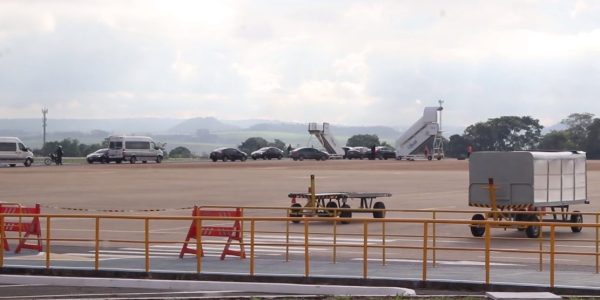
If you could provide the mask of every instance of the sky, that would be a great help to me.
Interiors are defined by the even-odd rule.
[[[421,116],[424,106],[437,106],[443,100],[443,123],[450,126],[466,126],[500,116],[531,116],[550,127],[574,112],[600,113],[600,1],[519,0],[515,1],[353,1],[349,0],[205,1],[22,1],[1,0],[0,5],[0,118],[41,118],[41,109],[46,106],[49,118],[123,118],[146,117],[174,118],[211,117],[230,120],[257,119],[297,122],[317,122],[361,126],[383,125],[400,128],[409,126]]]

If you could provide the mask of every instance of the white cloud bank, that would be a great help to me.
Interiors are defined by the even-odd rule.
[[[305,122],[320,121],[357,125],[385,125],[405,127],[419,117],[423,107],[437,105],[438,98],[445,100],[444,123],[459,127],[503,115],[530,115],[550,126],[573,112],[600,113],[600,2],[592,1],[341,1],[0,1],[0,118],[39,117],[41,107],[48,107],[53,118],[180,117],[212,116],[228,119],[262,118]]]

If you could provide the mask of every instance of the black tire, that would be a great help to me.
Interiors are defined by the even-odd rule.
[[[16,167],[16,164],[9,164],[10,167]]]
[[[540,226],[536,225],[530,225],[532,226],[528,226],[525,231],[528,238],[537,238],[540,236],[541,230]],[[539,218],[535,215],[531,215],[530,217],[529,215],[528,221],[533,222],[539,222]]]
[[[107,164],[111,163],[110,162],[109,158],[107,157],[103,157],[101,162]]]
[[[485,227],[484,227],[481,225],[477,226],[472,224],[470,227],[471,232],[474,237],[480,237],[484,235],[485,231]],[[472,220],[478,220],[476,221],[485,220],[485,217],[481,214],[475,214],[474,216],[473,214]]]
[[[53,161],[49,158],[45,158],[44,160],[44,164],[47,166],[50,166],[52,162]]]
[[[329,158],[326,156],[322,156],[321,159],[323,161],[327,160]]]
[[[257,158],[256,157],[252,157],[253,160],[257,160]]]
[[[135,156],[132,156],[129,160],[130,164],[135,164],[137,160]]]
[[[212,161],[215,162],[217,161],[217,158],[212,158]]]
[[[245,156],[240,159],[242,162],[243,162],[247,160],[247,156],[246,158]]]
[[[293,161],[297,161],[299,159],[295,157],[291,159],[295,160]]]
[[[122,163],[122,159],[120,159],[116,160],[117,165],[118,164],[121,164]]]
[[[376,218],[384,218],[385,216],[385,211],[374,211],[373,213],[373,217]],[[385,204],[382,202],[377,202],[373,204],[373,209],[385,209]]]
[[[337,202],[331,201],[326,204],[326,208],[328,208],[332,210],[328,210],[324,211],[327,212],[321,216],[330,217],[334,217],[337,212],[332,209],[338,208]]]
[[[163,159],[163,157],[161,156],[157,156],[155,161],[157,162],[155,163],[161,163]]]
[[[281,160],[283,156],[281,155],[280,155],[276,158],[279,160]]]
[[[29,158],[27,158],[24,163],[25,168],[26,167],[30,167],[32,163],[32,160]]]
[[[93,164],[94,162],[92,160],[88,159],[86,160],[88,164]]]
[[[227,161],[227,157],[225,156],[223,156],[222,159],[223,162],[226,162]]]
[[[145,160],[143,160],[142,163],[145,164],[148,162]]]
[[[573,223],[578,224],[583,223],[583,218],[582,214],[579,213],[579,211],[574,211],[574,213],[572,213],[570,219],[571,223]],[[581,232],[583,227],[581,226],[572,226],[571,228],[572,232],[577,233]]]
[[[291,205],[292,209],[290,211],[289,217],[300,217],[302,216],[301,211],[301,204],[297,203],[295,203]],[[301,221],[297,220],[294,220],[293,223],[298,223]]]
[[[430,161],[434,158],[431,156],[429,156],[426,158]]]
[[[301,161],[305,160],[304,159],[304,156],[302,155],[301,155],[297,158]]]
[[[342,219],[341,223],[343,224],[347,224],[351,222],[348,220],[343,220],[346,219],[351,219],[352,217],[352,212],[350,211],[341,211],[340,214],[340,218]],[[351,207],[347,204],[343,204],[341,207],[341,208],[345,208],[349,209]]]

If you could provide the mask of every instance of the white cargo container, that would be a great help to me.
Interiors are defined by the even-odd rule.
[[[586,158],[585,152],[574,151],[568,152],[540,152],[517,151],[513,152],[475,152],[471,154],[469,161],[469,206],[486,207],[502,211],[544,211],[549,207],[553,213],[551,221],[579,223],[583,222],[581,214],[576,212],[568,213],[570,205],[588,203],[587,194]],[[472,218],[482,220],[493,216],[497,218],[519,221],[539,221],[534,215],[516,214],[494,214],[490,213],[485,217],[479,213]],[[539,235],[539,228],[531,228],[527,227],[527,236],[534,237]],[[495,203],[491,200],[489,190],[491,178],[493,182],[495,191]],[[473,235],[478,236],[483,235],[482,228],[471,226]],[[575,232],[581,231],[581,227],[575,226],[571,228]],[[553,214],[559,208],[560,213]]]

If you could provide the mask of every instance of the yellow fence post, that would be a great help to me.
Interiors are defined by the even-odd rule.
[[[306,217],[304,220],[304,253],[305,273],[305,277],[308,277],[309,275],[310,264],[309,263],[310,258],[309,257],[309,240],[308,221]]]
[[[388,224],[384,221],[382,221],[382,261],[382,265],[386,266],[386,224]]]
[[[254,277],[255,269],[254,271],[255,265],[254,266],[255,261],[255,220],[251,220],[250,237],[250,275]]]
[[[100,229],[100,219],[101,218],[97,217],[95,219],[95,270],[98,271],[99,267],[99,248],[100,232],[99,227]]]
[[[600,232],[598,229],[598,215],[596,212],[596,274],[598,274],[599,269],[600,269],[598,265],[599,265],[600,256]]]
[[[552,288],[554,287],[554,283],[555,259],[555,225],[551,225],[550,240],[550,287]]]
[[[368,223],[365,219],[365,221],[363,221],[363,278],[366,279],[368,275]]]
[[[333,228],[333,262],[335,265],[336,261],[337,245],[337,218],[334,219]]]
[[[45,258],[46,262],[46,269],[48,269],[50,268],[50,264],[51,242],[51,233],[50,235],[51,229],[51,217],[49,216],[47,216],[46,223],[46,253]]]
[[[434,220],[432,224],[432,265],[435,269],[436,265],[436,239],[437,235],[436,228],[437,222],[435,221],[436,219],[436,211],[433,211],[432,214],[432,219]]]
[[[539,270],[540,272],[543,271],[543,244],[544,240],[543,235],[543,228],[540,224],[539,232],[540,231],[538,239],[539,243]],[[538,220],[542,220],[543,215],[541,215],[535,214],[538,216]]]
[[[199,217],[195,217],[196,239],[196,247],[197,273],[201,273],[202,267],[202,256],[201,249],[202,242],[201,240],[202,236],[201,232],[202,228],[202,221]]]
[[[5,234],[4,227],[4,216],[0,216],[0,268],[3,268],[4,258],[4,249],[3,238]]]
[[[486,222],[485,225],[485,281],[486,285],[490,285],[490,258],[491,238],[490,227],[489,222]]]
[[[145,256],[145,271],[149,273],[150,265],[149,246],[149,218],[147,217],[145,218],[144,219],[144,236]]]
[[[428,222],[424,222],[423,225],[423,239],[422,260],[422,280],[425,281],[427,280],[427,261],[428,235]]]
[[[285,261],[288,262],[289,260],[289,253],[290,235],[290,220],[286,220],[286,246]],[[291,210],[288,209],[288,217],[290,214]]]

